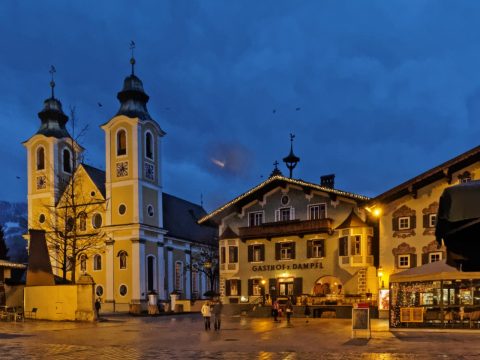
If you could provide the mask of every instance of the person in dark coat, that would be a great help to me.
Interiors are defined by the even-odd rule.
[[[100,298],[97,298],[96,302],[95,300],[95,310],[97,319],[101,318],[100,317],[99,313],[101,308],[101,302]]]
[[[215,302],[213,306],[214,324],[214,329],[215,331],[220,330],[221,322],[221,314],[223,306],[222,302],[219,300]]]
[[[286,304],[285,309],[286,316],[287,320],[287,325],[290,325],[290,320],[291,316],[293,313],[293,305],[290,299],[289,299]]]
[[[307,302],[305,305],[305,307],[304,314],[306,318],[306,323],[310,322],[309,321],[309,319],[311,312],[310,308]]]

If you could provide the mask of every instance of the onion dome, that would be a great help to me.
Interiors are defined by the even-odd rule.
[[[132,74],[125,78],[123,88],[117,95],[117,97],[121,104],[117,115],[124,115],[131,118],[137,117],[142,120],[153,120],[150,115],[147,109],[147,104],[149,97],[144,90],[142,81],[134,74],[134,70],[135,60],[132,55],[130,62],[132,66]]]
[[[300,158],[293,154],[293,140],[295,137],[295,135],[291,134],[290,133],[291,149],[289,154],[287,157],[283,158],[283,160],[286,164],[287,168],[289,169],[290,175],[289,177],[292,178],[293,169],[294,169],[300,160]]]
[[[44,135],[48,137],[54,137],[59,138],[70,137],[68,131],[65,126],[68,120],[68,116],[63,112],[62,105],[60,101],[54,97],[54,91],[55,83],[53,79],[53,74],[55,71],[53,65],[50,71],[52,75],[52,79],[50,83],[51,89],[51,97],[44,101],[44,109],[37,114],[41,120],[41,125],[37,133]]]

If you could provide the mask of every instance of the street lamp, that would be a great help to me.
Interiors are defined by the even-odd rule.
[[[265,288],[266,280],[262,279],[261,282],[262,287],[261,285],[262,302],[262,305],[265,305]]]

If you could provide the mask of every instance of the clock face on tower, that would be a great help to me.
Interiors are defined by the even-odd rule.
[[[123,177],[128,176],[128,161],[122,161],[124,162],[120,162],[116,163],[116,176],[119,177]]]
[[[155,178],[155,169],[153,164],[146,162],[144,166],[145,176],[146,178],[150,180],[154,180]]]

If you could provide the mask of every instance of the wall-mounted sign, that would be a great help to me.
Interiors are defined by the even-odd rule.
[[[323,269],[323,266],[322,262],[312,262],[308,263],[301,263],[287,264],[265,265],[256,265],[252,266],[252,271],[256,272],[261,271],[269,271],[292,270],[302,270],[319,269]]]

